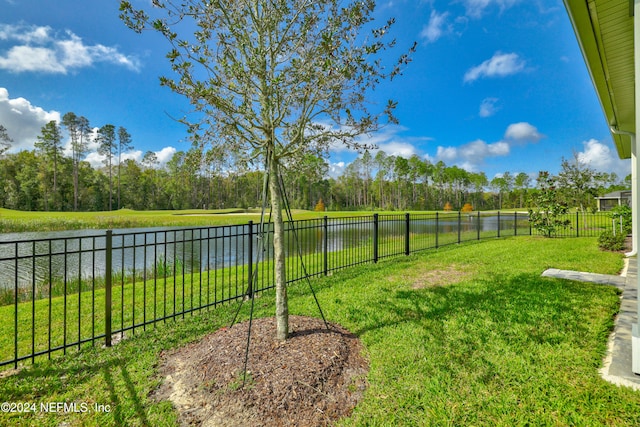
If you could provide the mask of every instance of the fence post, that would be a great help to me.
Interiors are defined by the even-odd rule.
[[[323,219],[323,225],[324,233],[323,240],[324,238],[323,247],[323,257],[324,275],[327,276],[328,274],[328,217],[325,215]]]
[[[410,255],[410,214],[406,212],[405,217],[405,254],[406,256]]]
[[[478,211],[477,214],[477,240],[479,241],[481,238],[481,226],[480,221],[481,223],[481,218],[480,211]]]
[[[378,236],[379,230],[379,217],[377,213],[376,212],[373,216],[374,233],[373,236],[373,259],[374,263],[377,263],[378,261],[379,256],[378,247],[379,240]]]
[[[458,211],[458,231],[457,229],[458,235],[458,244],[462,243],[461,242],[461,211]]]
[[[497,216],[497,237],[499,238],[501,237],[500,232],[501,225],[500,216],[500,211],[498,211]]]
[[[105,283],[105,347],[111,347],[112,343],[111,344],[112,326],[111,324],[112,320],[112,234],[112,230],[106,230],[105,255],[105,266],[106,272]]]
[[[439,234],[438,236],[439,230],[439,214],[440,213],[436,212],[436,231],[435,246],[436,250],[439,246],[439,238],[438,240]]]
[[[249,231],[248,236],[249,241],[248,242],[248,280],[247,295],[249,298],[253,298],[253,291],[254,293],[253,286],[253,222],[251,219],[248,223],[248,227]]]
[[[579,237],[579,213],[580,212],[576,211],[576,237]]]
[[[514,211],[514,236],[517,236],[517,211]]]

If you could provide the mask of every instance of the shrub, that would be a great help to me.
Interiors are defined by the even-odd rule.
[[[461,211],[464,212],[472,212],[473,210],[473,208],[471,204],[469,203],[465,203]]]
[[[618,205],[613,208],[610,212],[610,217],[616,221],[616,226],[621,219],[623,223],[623,233],[627,234],[631,233],[632,229],[632,211],[630,207],[625,205]]]
[[[448,212],[453,210],[453,208],[450,202],[446,202],[446,203],[444,207],[444,211],[447,211]]]
[[[318,212],[322,212],[326,211],[326,207],[321,197],[315,206],[314,211]]]
[[[603,250],[614,251],[621,251],[625,249],[625,245],[626,235],[618,233],[614,235],[611,231],[607,230],[600,234],[598,240],[598,244],[599,248]]]

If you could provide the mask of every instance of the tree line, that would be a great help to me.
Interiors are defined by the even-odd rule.
[[[544,171],[533,177],[526,173],[506,171],[489,179],[484,172],[470,172],[457,166],[447,166],[442,160],[435,163],[415,155],[408,158],[388,155],[383,151],[379,151],[373,156],[367,150],[346,168],[344,174],[331,183],[331,198],[327,206],[345,207],[349,209],[378,208],[393,210],[461,210],[467,203],[475,210],[526,208],[530,206],[540,191],[539,176],[549,173]],[[586,210],[596,208],[596,197],[615,190],[630,188],[630,176],[625,177],[623,182],[615,173],[598,173],[574,155],[574,159],[562,159],[560,171],[554,178],[556,192],[560,203]]]
[[[107,124],[94,131],[86,118],[67,112],[59,125],[54,120],[43,127],[33,149],[7,154],[12,142],[4,127],[0,127],[0,207],[30,211],[105,211],[123,208],[144,210],[205,208],[210,209],[258,207],[262,205],[263,170],[236,161],[220,148],[203,149],[195,144],[185,151],[179,151],[162,167],[155,153],[148,150],[140,161],[130,159],[122,160],[122,155],[133,147],[132,138],[125,128]],[[468,203],[476,210],[526,208],[538,190],[534,184],[536,178],[524,173],[506,172],[489,180],[484,172],[470,172],[454,165],[450,166],[441,161],[433,163],[416,155],[407,158],[378,151],[373,155],[365,149],[338,177],[327,177],[329,165],[325,159],[309,154],[287,165],[282,172],[291,208],[313,209],[321,199],[328,210],[353,210],[374,209],[397,210],[441,210],[446,206],[457,211]],[[561,198],[567,204],[587,209],[595,207],[595,197],[617,189],[629,188],[629,176],[622,182],[615,174],[597,173],[577,160],[563,160],[557,183]],[[85,159],[90,141],[98,144],[98,152],[104,156],[103,166],[94,169]],[[71,148],[64,151],[62,143],[65,132]]]

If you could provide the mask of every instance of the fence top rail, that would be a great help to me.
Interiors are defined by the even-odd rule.
[[[0,233],[0,244],[5,246],[18,244],[21,245],[32,243],[57,242],[62,241],[74,241],[105,237],[105,231],[73,236],[54,236],[38,238],[19,238],[8,240],[1,240],[4,238],[22,233],[10,233],[4,234]],[[71,230],[69,231],[42,232],[45,233],[70,233],[74,232],[79,233],[87,230]],[[24,232],[24,234],[32,234],[35,232]]]

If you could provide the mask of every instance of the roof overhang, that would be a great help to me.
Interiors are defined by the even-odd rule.
[[[619,131],[636,133],[635,106],[634,36],[633,11],[634,0],[564,0],[565,5],[604,113],[609,127]],[[631,158],[630,138],[625,135],[611,133],[620,158]]]

